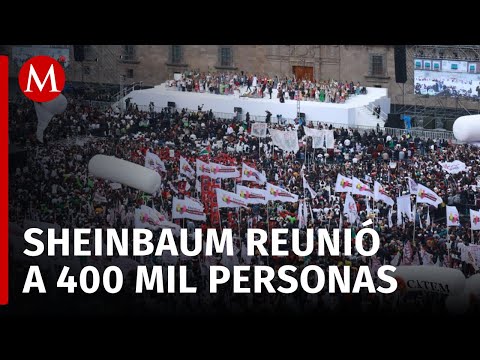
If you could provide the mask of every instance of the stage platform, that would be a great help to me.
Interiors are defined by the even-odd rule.
[[[263,98],[254,98],[242,97],[237,93],[233,95],[219,95],[207,93],[183,92],[168,88],[165,83],[150,89],[132,91],[126,97],[132,98],[130,102],[146,108],[152,101],[156,109],[160,107],[167,107],[168,102],[174,102],[178,110],[184,108],[195,110],[203,104],[203,110],[207,111],[211,109],[216,112],[233,114],[235,106],[242,108],[242,114],[249,112],[251,116],[265,116],[266,109],[271,112],[273,121],[279,113],[283,118],[290,119],[297,118],[297,100],[285,99],[285,103],[280,103],[275,89],[271,100],[268,94]],[[380,105],[383,113],[388,114],[390,110],[390,101],[387,88],[380,88],[368,87],[366,95],[357,95],[350,97],[344,104],[324,103],[316,101],[301,101],[300,112],[305,113],[307,121],[317,121],[355,126],[369,126],[384,125],[383,119],[377,119],[371,112],[372,106]]]

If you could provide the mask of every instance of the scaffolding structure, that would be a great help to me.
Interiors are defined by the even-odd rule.
[[[461,96],[441,95],[432,96],[426,95],[418,95],[414,93],[414,59],[423,59],[454,60],[476,62],[480,61],[480,45],[415,45],[406,47],[407,69],[407,82],[404,84],[396,84],[402,88],[402,94],[393,97],[392,106],[392,113],[397,114],[407,114],[413,117],[417,127],[428,128],[440,128],[451,130],[454,121],[461,116],[476,114],[480,114],[480,99]]]

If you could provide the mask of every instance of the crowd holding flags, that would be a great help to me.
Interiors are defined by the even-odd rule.
[[[205,176],[214,179],[223,179],[234,178],[240,182],[244,181],[259,185],[265,185],[264,189],[237,184],[235,192],[229,192],[219,188],[215,189],[218,208],[226,207],[231,208],[247,207],[252,204],[267,205],[268,201],[291,202],[299,202],[299,196],[287,190],[280,186],[268,183],[265,174],[242,162],[241,172],[237,166],[227,165],[196,159],[194,169],[184,157],[180,157],[180,174],[184,175],[191,179]],[[364,180],[374,184],[373,190],[361,180],[355,177],[350,178],[338,173],[335,185],[335,192],[346,193],[343,213],[352,224],[359,219],[356,202],[352,195],[364,196],[370,198],[377,202],[381,201],[391,207],[388,213],[388,226],[393,228],[392,215],[392,209],[395,203],[393,199],[388,195],[381,183],[370,177]],[[416,222],[416,204],[421,203],[436,207],[444,201],[432,190],[421,184],[417,184],[412,178],[407,178],[410,194],[396,197],[397,215],[397,226],[403,225],[404,220]],[[194,199],[187,198],[183,199],[174,198],[174,204],[172,212],[172,218],[187,218],[205,221],[206,216],[202,203]],[[294,131],[282,131],[268,128],[274,144],[285,150],[292,151],[298,151],[298,142]],[[155,216],[155,211],[144,207],[137,210],[135,214],[137,222],[147,219],[141,223],[145,226],[158,226],[159,221]],[[158,155],[147,151],[145,157],[145,167],[161,172],[166,170],[163,162]],[[460,215],[455,206],[446,206],[446,218],[447,226],[460,226]],[[300,201],[298,209],[299,220],[301,226],[306,226],[309,210],[313,218],[313,211],[306,201]],[[319,138],[326,145],[329,131],[305,128],[306,137]],[[304,195],[309,192],[311,199],[316,199],[317,193],[306,180],[303,167],[301,173]],[[471,230],[480,230],[480,211],[470,210]],[[255,137],[266,137],[267,127],[262,123],[258,123],[251,129]],[[447,172],[459,170],[463,170],[462,164],[454,163],[441,164]],[[431,226],[430,214],[428,210],[425,226]],[[412,212],[411,195],[415,195],[415,205]],[[371,212],[370,203],[366,201],[367,210]],[[201,192],[200,180],[198,186]],[[423,228],[421,220],[419,226]]]

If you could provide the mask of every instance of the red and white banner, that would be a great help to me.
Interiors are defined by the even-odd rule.
[[[374,200],[377,201],[382,201],[388,205],[391,206],[395,205],[394,204],[394,200],[390,197],[387,194],[384,188],[379,182],[375,181],[374,186]]]
[[[251,188],[245,186],[239,185],[237,185],[236,190],[237,195],[238,195],[243,199],[244,199],[247,204],[263,204],[263,205],[267,204],[267,194],[266,190],[263,189]]]
[[[189,178],[194,178],[195,176],[195,171],[193,168],[184,157],[180,157],[180,174],[184,174],[185,175]]]
[[[211,172],[210,165],[198,159],[196,159],[196,176],[211,176]]]
[[[348,193],[346,195],[343,213],[347,216],[349,223],[352,224],[357,220],[358,216],[357,207],[355,202],[352,196]]]
[[[266,181],[266,177],[261,173],[257,170],[249,166],[244,163],[242,163],[242,175],[241,180],[244,181],[251,181],[255,182],[259,184],[264,184]]]
[[[199,202],[187,197],[184,200],[173,197],[172,208],[172,219],[181,218],[186,218],[194,220],[202,221],[206,221],[206,216],[204,212],[204,206]]]
[[[266,189],[267,193],[267,200],[271,201],[292,202],[297,202],[298,200],[298,195],[293,194],[282,188],[271,184],[267,183]]]
[[[480,230],[480,211],[478,211],[470,209],[470,213],[471,229],[474,230]]]
[[[230,208],[247,207],[248,204],[245,199],[234,193],[219,189],[217,187],[216,192],[218,207],[219,208],[225,207]]]
[[[338,173],[337,177],[335,187],[335,192],[352,192],[353,188],[353,180]]]
[[[435,192],[428,188],[420,184],[418,184],[418,189],[416,195],[416,202],[419,203],[426,203],[434,206],[437,208],[439,204],[441,204],[443,201]]]
[[[447,226],[460,226],[460,218],[459,213],[456,207],[454,206],[446,206],[446,210]]]
[[[158,155],[155,154],[148,151],[147,152],[145,156],[145,167],[152,169],[158,172],[163,171],[161,172],[166,172],[166,170],[164,162],[160,159]]]
[[[360,181],[357,177],[353,177],[352,188],[352,193],[358,195],[362,195],[371,197],[374,195],[372,190],[369,187],[369,186]]]
[[[235,178],[240,177],[240,173],[236,166],[227,166],[211,162],[209,165],[210,165],[210,170],[211,172],[210,177],[217,179]]]

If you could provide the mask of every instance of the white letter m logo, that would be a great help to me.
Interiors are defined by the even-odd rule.
[[[51,88],[50,92],[60,92],[57,88],[54,67],[52,63],[50,67],[42,83],[41,83],[39,78],[32,63],[31,65],[30,63],[30,67],[28,79],[27,88],[24,92],[33,92],[31,89],[31,84],[32,76],[40,92],[42,92],[45,85],[48,79],[49,77],[50,79]]]

